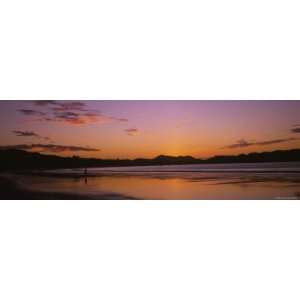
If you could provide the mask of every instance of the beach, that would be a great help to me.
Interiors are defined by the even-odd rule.
[[[123,200],[124,196],[114,193],[99,193],[93,196],[87,193],[58,192],[44,191],[27,188],[21,185],[13,178],[17,177],[13,174],[0,174],[0,200],[99,200],[103,199],[108,200]],[[129,197],[127,199],[133,199],[135,198]]]
[[[228,199],[237,200],[260,199],[283,199],[292,200],[300,198],[300,168],[299,163],[277,163],[265,164],[247,164],[181,165],[134,167],[90,168],[85,175],[81,169],[44,170],[2,174],[0,178],[1,191],[0,199],[105,199],[109,200],[116,199],[152,199],[175,200],[179,199],[188,200],[204,199],[211,200],[224,200]]]

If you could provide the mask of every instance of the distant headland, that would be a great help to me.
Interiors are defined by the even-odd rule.
[[[50,155],[14,149],[7,150],[0,150],[0,171],[27,170],[50,169],[73,168],[109,167],[128,166],[166,165],[197,164],[232,163],[249,163],[272,162],[285,162],[300,161],[300,149],[282,150],[278,150],[270,152],[266,152],[243,154],[228,156],[216,156],[206,159],[195,158],[191,156],[172,156],[160,155],[152,159],[141,158],[133,159],[109,159],[87,158],[82,158],[77,156],[67,157],[63,157],[55,155]]]

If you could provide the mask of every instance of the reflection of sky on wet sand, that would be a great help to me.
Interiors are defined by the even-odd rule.
[[[43,177],[37,176],[27,177],[22,179],[24,184],[30,184],[33,189],[48,191],[70,192],[73,193],[86,194],[96,198],[101,199],[101,195],[111,193],[115,193],[125,198],[130,197],[140,199],[260,199],[299,198],[300,188],[300,174],[269,174],[251,173],[247,174],[233,173],[213,173],[209,174],[205,173],[179,173],[174,172],[162,174],[157,173],[145,174],[132,174],[128,173],[118,174],[106,174],[101,176],[81,177]]]

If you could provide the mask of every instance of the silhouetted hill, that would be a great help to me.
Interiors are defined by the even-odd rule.
[[[283,162],[296,161],[300,161],[300,149],[293,149],[291,150],[278,150],[270,152],[265,152],[255,153],[257,152],[246,154],[242,154],[234,156],[215,156],[206,160],[205,162],[208,163],[248,163],[271,162]]]
[[[160,155],[151,160],[158,164],[184,164],[195,163],[195,159],[197,162],[203,161],[200,159],[196,159],[194,157],[190,156],[172,156]]]
[[[215,156],[208,159],[198,159],[191,156],[169,156],[161,155],[151,159],[140,158],[131,160],[127,159],[109,159],[81,158],[76,156],[70,157],[62,157],[54,155],[50,155],[28,152],[21,150],[11,150],[0,150],[0,171],[11,170],[26,170],[47,169],[70,168],[108,167],[109,166],[132,166],[155,165],[187,164],[206,163],[247,163],[270,162],[279,162],[300,161],[300,149],[286,150],[281,150],[269,152],[242,154],[234,156]]]

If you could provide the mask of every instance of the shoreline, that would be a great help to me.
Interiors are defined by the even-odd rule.
[[[72,190],[72,185],[67,189],[59,189],[61,178],[96,177],[94,176],[87,176],[76,174],[50,174],[46,173],[42,174],[22,172],[8,172],[4,173],[0,173],[0,200],[88,200],[136,200],[149,198],[150,199],[160,199],[154,192],[154,197],[147,197],[140,193],[134,193],[134,187],[131,191],[122,189],[117,186],[111,186],[107,189],[102,189],[90,190],[80,186]],[[220,172],[220,176],[216,177],[178,177],[188,184],[192,182],[200,183],[204,180],[216,180],[210,181],[210,185],[215,186],[217,190],[221,184],[223,188],[229,184],[236,186],[243,185],[246,187],[252,184],[251,187],[255,187],[255,184],[268,183],[282,183],[284,187],[291,189],[289,198],[295,199],[299,199],[299,190],[294,189],[299,187],[300,177],[294,173],[287,177],[283,176],[265,176],[262,174],[249,174],[245,177],[244,175],[225,177],[224,179]],[[35,185],[34,177],[38,177],[49,177],[49,185],[48,179],[44,180],[44,186]],[[153,178],[164,179],[173,178],[175,177],[162,177],[162,174],[156,177],[150,176],[148,171],[145,177],[151,180]],[[275,195],[268,197],[268,199],[277,199],[277,195],[282,194],[279,190]],[[118,174],[107,174],[95,175],[100,177],[109,175],[114,177]],[[127,173],[125,177],[136,177],[137,175]],[[51,186],[51,178],[57,178]],[[240,200],[247,199],[246,194],[245,199],[242,194]],[[176,194],[174,198],[165,198],[168,199],[177,199]],[[134,196],[130,196],[125,193],[131,193]],[[139,179],[145,176],[138,175]],[[118,175],[124,177],[125,173]],[[159,186],[163,188],[160,181]],[[56,186],[54,183],[60,183]],[[194,197],[190,199],[199,199]],[[264,175],[271,175],[268,173]],[[214,190],[210,192],[215,193]],[[257,195],[253,198],[256,199]],[[287,198],[283,196],[281,198]],[[36,186],[36,188],[31,188]]]
[[[61,192],[56,192],[40,191],[26,188],[21,185],[15,180],[11,176],[15,174],[0,174],[0,200],[126,200],[138,200],[132,197],[128,197],[124,195],[111,193],[100,193],[94,196],[86,194],[82,194]]]

